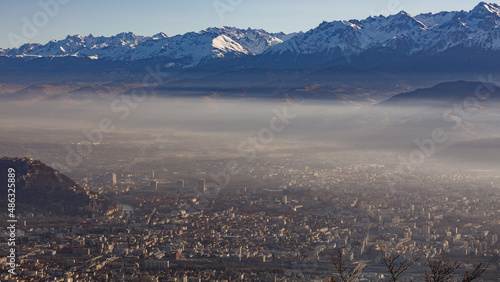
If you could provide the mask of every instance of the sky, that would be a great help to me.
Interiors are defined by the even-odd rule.
[[[159,32],[164,32],[169,36],[202,30],[208,27],[233,26],[240,28],[253,28],[264,29],[270,32],[289,32],[305,31],[316,27],[323,21],[363,19],[371,15],[391,15],[403,10],[413,15],[430,12],[472,10],[480,1],[462,0],[361,0],[354,1],[336,0],[163,0],[145,0],[141,1],[123,0],[0,0],[0,48],[18,47],[25,43],[40,43],[44,44],[53,39],[60,40],[69,35],[81,35],[108,36],[130,31],[138,35],[150,36]],[[499,0],[486,2],[500,4]]]

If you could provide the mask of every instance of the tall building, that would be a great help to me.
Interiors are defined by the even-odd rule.
[[[185,190],[184,189],[184,181],[183,179],[179,179],[177,182],[177,192],[180,194],[184,194]]]
[[[431,234],[431,226],[429,225],[424,225],[423,228],[423,233],[424,235],[428,235]]]
[[[109,173],[108,176],[108,183],[112,185],[116,185],[117,183],[117,178],[115,173]]]
[[[206,190],[205,179],[199,179],[198,182],[198,191],[203,192],[203,193],[207,191]]]
[[[400,217],[399,215],[395,215],[392,220],[392,223],[396,224],[400,224]]]
[[[288,204],[287,197],[285,194],[283,197],[282,195],[282,204],[284,204],[284,205]]]
[[[158,188],[158,182],[154,180],[150,182],[152,183],[151,184],[150,186],[151,190],[152,190],[156,191]]]

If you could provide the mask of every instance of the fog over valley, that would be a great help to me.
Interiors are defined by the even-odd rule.
[[[88,150],[92,152],[85,156],[79,165],[95,163],[94,159],[102,157],[98,150],[105,147],[112,152],[105,161],[121,170],[131,165],[125,162],[120,167],[116,161],[126,156],[136,162],[167,161],[173,158],[185,161],[247,158],[254,155],[258,158],[285,158],[318,162],[341,162],[353,159],[360,162],[394,166],[399,164],[398,156],[410,157],[422,166],[441,164],[445,168],[482,169],[499,169],[497,164],[500,133],[498,122],[500,106],[496,101],[488,100],[458,103],[437,103],[433,100],[421,100],[418,104],[384,103],[373,105],[350,106],[330,101],[292,100],[259,100],[195,98],[190,99],[174,98],[149,98],[128,104],[118,100],[95,100],[91,102],[60,101],[5,101],[0,105],[2,134],[1,141],[2,146],[20,156],[28,156],[50,163],[65,163],[69,148],[76,150],[78,144],[92,143]],[[32,149],[39,146],[52,147],[50,151]],[[416,150],[422,153],[410,155]]]

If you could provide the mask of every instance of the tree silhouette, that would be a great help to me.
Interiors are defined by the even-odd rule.
[[[464,275],[462,277],[462,282],[467,282],[472,281],[478,278],[486,271],[489,266],[490,265],[483,266],[483,263],[479,263],[475,268],[472,273],[469,273],[469,271],[466,271]]]
[[[476,265],[472,271],[467,270],[464,274],[460,275],[455,274],[456,270],[460,268],[459,262],[449,262],[442,259],[428,259],[427,263],[429,270],[425,270],[425,282],[470,282],[477,279],[482,276],[489,266],[488,264],[480,263]],[[336,254],[331,255],[332,263],[335,269],[335,275],[330,274],[329,282],[354,282],[366,267],[365,263],[361,262],[354,267],[348,267],[347,261],[344,257],[344,250],[341,248],[336,248]],[[405,273],[418,259],[413,260],[405,259],[399,254],[393,254],[382,252],[382,264],[386,267],[389,274],[388,281],[399,281]]]
[[[382,258],[382,262],[387,268],[390,275],[389,280],[390,281],[399,281],[399,280],[403,275],[410,267],[412,265],[417,261],[415,260],[410,260],[412,261],[402,258],[401,258],[400,254],[394,255],[394,256],[388,253],[383,253]]]
[[[336,251],[338,255],[331,255],[332,262],[335,268],[336,273],[339,277],[338,279],[331,275],[330,276],[329,282],[354,282],[366,267],[365,263],[359,263],[356,267],[352,268],[348,268],[346,259],[343,256],[343,249],[337,247]]]
[[[489,265],[483,266],[483,263],[479,263],[472,272],[466,271],[461,277],[457,277],[453,274],[460,266],[460,264],[456,262],[446,262],[441,259],[436,259],[432,260],[428,259],[427,263],[430,269],[430,272],[425,271],[425,281],[428,282],[469,282],[474,280],[480,277],[487,269]]]
[[[432,260],[428,259],[427,263],[430,269],[430,272],[425,271],[425,282],[440,282],[449,281],[453,279],[453,274],[455,270],[459,268],[460,265],[456,262],[446,262],[442,260],[438,259]]]

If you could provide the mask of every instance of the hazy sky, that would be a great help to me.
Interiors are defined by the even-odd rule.
[[[69,34],[87,35],[91,32],[94,36],[103,35],[108,36],[129,30],[140,35],[152,35],[159,32],[164,32],[170,36],[191,31],[198,31],[209,27],[228,26],[260,28],[273,32],[283,31],[287,33],[298,31],[306,31],[317,26],[324,20],[329,21],[341,19],[363,19],[370,15],[391,14],[404,10],[413,15],[424,12],[437,12],[445,10],[471,10],[480,1],[460,0],[370,0],[345,1],[335,0],[192,0],[147,0],[141,1],[117,0],[0,0],[0,48],[16,47],[23,43],[46,43],[53,39],[63,39]],[[51,5],[44,10],[42,3],[57,3],[58,8]],[[492,3],[500,3],[500,1],[488,1]]]

